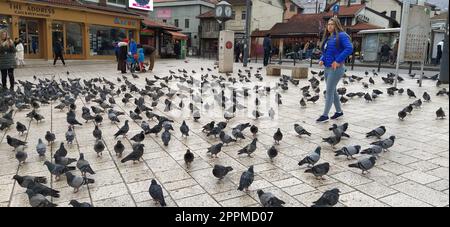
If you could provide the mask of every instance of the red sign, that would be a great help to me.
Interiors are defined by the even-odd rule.
[[[229,42],[226,42],[226,47],[227,49],[231,49],[233,46],[232,42],[231,41],[227,41]]]

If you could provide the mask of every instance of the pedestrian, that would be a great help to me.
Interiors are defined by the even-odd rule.
[[[392,65],[396,63],[397,56],[398,52],[399,44],[399,39],[397,39],[394,45],[391,56],[391,63]]]
[[[36,54],[37,50],[37,39],[36,38],[32,38],[32,48],[33,54]]]
[[[154,71],[153,70],[155,63],[156,56],[157,52],[155,48],[153,46],[147,45],[143,47],[144,49],[144,55],[149,58],[149,66],[148,70],[150,71]]]
[[[323,114],[315,121],[320,122],[325,122],[329,120],[328,115],[332,105],[335,104],[336,112],[330,119],[336,119],[344,115],[342,110],[339,96],[336,90],[336,86],[345,73],[344,61],[353,51],[352,43],[349,36],[345,31],[338,18],[334,17],[327,22],[327,32],[325,32],[323,36],[322,49],[323,50],[319,65],[325,67],[324,75],[326,84],[326,100]]]
[[[54,56],[54,60],[53,65],[55,66],[58,59],[58,58],[61,59],[62,62],[65,67],[65,63],[63,55],[63,46],[61,38],[58,38],[55,42],[53,46]]]
[[[24,60],[24,47],[21,39],[17,39],[16,50],[16,62],[17,66],[23,66],[25,65]]]
[[[444,40],[440,41],[437,45],[437,52],[436,65],[439,65],[440,63],[440,61],[442,57],[443,52]]]
[[[241,50],[241,46],[238,40],[237,42],[236,40],[235,44],[234,53],[235,57],[235,61],[237,64],[240,60]]]
[[[133,56],[134,58],[137,53],[137,44],[133,38],[131,38],[129,44],[129,55]]]
[[[181,45],[179,41],[177,40],[176,39],[174,46],[174,51],[176,58],[176,59],[180,59],[181,57]]]
[[[138,58],[137,58],[139,65],[140,72],[144,72],[146,71],[145,68],[144,63],[145,61],[145,57],[144,50],[141,44],[138,44],[137,47],[137,52]]]
[[[119,49],[118,60],[118,66],[117,70],[121,71],[122,74],[126,73],[127,68],[126,64],[128,51],[128,41],[127,39],[123,39],[123,41],[119,42],[118,45]]]
[[[0,30],[0,68],[2,79],[2,85],[3,89],[6,89],[7,81],[7,77],[9,77],[10,85],[10,90],[13,91],[15,82],[14,77],[14,69],[16,66],[16,61],[15,57],[16,53],[16,49],[13,41],[9,36],[8,32],[5,30]]]
[[[389,45],[388,46],[387,42],[384,42],[382,46],[380,51],[381,55],[381,59],[384,63],[384,61],[388,61],[389,60],[389,56],[391,49]]]
[[[266,66],[268,65],[271,52],[272,48],[271,40],[270,35],[271,34],[267,34],[264,38],[263,42],[264,54],[264,58],[263,65]]]

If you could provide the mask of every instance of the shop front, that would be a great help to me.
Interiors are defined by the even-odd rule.
[[[114,43],[126,39],[134,39],[139,43],[140,21],[139,16],[126,12],[121,13],[110,11],[107,9],[102,10],[98,8],[92,9],[87,6],[82,5],[76,6],[63,6],[55,4],[23,1],[18,0],[16,1],[0,1],[0,29],[5,29],[10,33],[12,38],[19,38],[23,41],[25,52],[25,58],[32,59],[53,59],[53,47],[56,41],[60,41],[64,50],[65,58],[70,59],[113,59],[115,54],[114,51]]]

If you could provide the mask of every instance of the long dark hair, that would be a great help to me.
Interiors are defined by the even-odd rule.
[[[338,17],[332,17],[328,20],[328,24],[329,22],[333,22],[335,24],[335,28],[333,34],[335,35],[336,39],[336,47],[339,48],[339,35],[337,35],[341,32],[345,32],[345,30],[339,20]],[[328,39],[331,35],[326,28],[323,35],[322,40],[321,46],[323,50],[324,43],[328,40]],[[327,24],[326,26],[328,26]]]

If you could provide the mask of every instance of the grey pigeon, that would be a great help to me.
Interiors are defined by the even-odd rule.
[[[119,118],[118,120],[118,115],[115,113],[114,113],[112,109],[109,109],[108,114],[108,118],[111,122],[115,123],[116,122],[120,122]]]
[[[182,134],[182,136],[184,136],[188,137],[189,135],[189,128],[184,120],[180,127],[180,131]]]
[[[72,144],[75,138],[75,134],[71,125],[70,127],[69,125],[68,130],[65,135],[66,139],[66,141],[68,144]]]
[[[232,129],[232,134],[234,138],[239,139],[245,139],[245,137],[241,130],[237,128],[233,128],[235,129]]]
[[[363,150],[362,152],[361,150],[361,154],[366,154],[374,156],[379,156],[380,153],[382,153],[383,149],[381,146],[376,145],[372,145],[372,146],[368,148]]]
[[[163,188],[159,185],[158,184],[155,179],[152,179],[151,182],[151,184],[149,188],[149,193],[153,200],[160,204],[162,207],[167,206],[166,202],[165,201],[162,189]]]
[[[321,139],[324,141],[322,142],[327,142],[329,144],[333,147],[338,144],[341,140],[341,137],[337,136],[332,136],[330,137]]]
[[[161,134],[161,138],[163,142],[164,146],[168,146],[171,139],[171,132],[170,134],[169,130],[166,130]]]
[[[441,106],[436,112],[436,118],[444,119],[445,117],[445,113],[442,108]]]
[[[223,143],[227,145],[232,142],[236,142],[237,141],[223,131],[221,131],[219,135],[219,137],[222,142]]]
[[[362,174],[368,173],[368,169],[369,170],[374,167],[376,161],[376,157],[372,156],[371,157],[360,160],[356,163],[352,164],[349,164],[348,167],[361,169],[362,170]]]
[[[373,137],[377,137],[379,139],[386,133],[386,129],[385,126],[381,126],[377,128],[376,128],[371,131],[367,133],[366,134],[366,138]]]
[[[69,171],[75,170],[75,167],[63,166],[64,165],[54,164],[48,161],[46,161],[45,160],[44,165],[46,165],[50,173],[55,176],[56,181],[58,181],[60,179],[60,175],[61,175]]]
[[[46,145],[41,141],[43,140],[39,138],[38,140],[38,144],[36,146],[36,150],[39,156],[41,157],[45,156],[46,150]]]
[[[256,151],[257,147],[256,142],[257,144],[258,139],[256,137],[252,142],[245,147],[241,149],[238,151],[238,155],[241,154],[245,154],[243,153],[247,154],[250,158],[251,156],[251,154]]]
[[[328,173],[330,168],[330,164],[328,162],[324,162],[326,163],[323,163],[316,165],[311,168],[305,170],[305,173],[311,173],[316,177],[320,177],[322,179],[324,178],[322,177]]]
[[[186,164],[187,167],[189,167],[194,160],[194,154],[188,149],[184,155],[184,160]]]
[[[294,129],[296,133],[300,136],[304,135],[311,136],[311,133],[310,133],[303,128],[303,127],[298,124],[294,124]]]
[[[67,166],[77,161],[75,158],[69,158],[60,156],[56,156],[54,157],[55,159],[55,163],[60,165]]]
[[[37,182],[31,181],[28,182],[26,187],[22,186],[23,183],[24,185],[24,181],[25,181],[23,177],[16,175],[13,178],[23,187],[29,189],[36,193],[41,194],[44,196],[50,196],[55,198],[59,198],[60,197],[59,193],[61,193],[59,191],[46,186],[41,183]],[[22,181],[22,185],[18,182]]]
[[[116,154],[116,156],[121,157],[123,152],[125,149],[125,147],[119,139],[114,147],[114,150]]]
[[[331,130],[332,130],[333,134],[337,137],[345,137],[350,138],[350,136],[349,135],[345,133],[346,129],[346,127],[342,126],[344,125],[338,126],[335,124],[333,124],[331,128],[328,129]]]
[[[208,149],[207,153],[210,153],[213,158],[214,155],[217,159],[217,154],[220,152],[223,146],[223,143],[219,143],[219,144],[214,145],[209,148]]]
[[[65,172],[67,183],[70,187],[74,188],[74,193],[78,192],[80,187],[84,185],[95,183],[95,180],[90,178],[79,176],[77,176],[73,174],[70,172]]]
[[[412,98],[416,98],[416,96],[414,92],[408,88],[407,91],[407,95],[410,97],[408,98],[414,97]]]
[[[126,120],[124,125],[114,134],[114,138],[117,138],[118,136],[122,136],[126,137],[126,135],[129,130],[128,120]]]
[[[321,148],[319,145],[314,151],[309,154],[298,163],[299,166],[301,166],[305,164],[308,164],[308,168],[309,166],[313,166],[319,161],[321,153]]]
[[[139,143],[143,141],[144,141],[145,137],[145,135],[144,131],[141,131],[140,133],[133,136],[130,140],[135,141],[133,142]]]
[[[248,170],[243,172],[240,178],[240,180],[238,190],[242,191],[243,190],[249,191],[248,190],[248,189],[253,182],[254,180],[254,169],[253,165],[251,165]]]
[[[371,143],[371,145],[376,145],[380,146],[385,150],[386,150],[393,146],[395,142],[396,137],[394,136],[390,136],[390,137],[384,140],[378,141]]]
[[[36,193],[32,190],[27,188],[26,193],[28,196],[30,205],[33,207],[55,207],[58,205],[51,202],[47,199],[41,194]]]
[[[278,150],[274,147],[276,146],[272,146],[267,152],[267,154],[269,157],[271,161],[272,163],[273,161],[273,160],[278,154]]]
[[[337,204],[339,200],[339,196],[340,190],[336,188],[333,189],[325,191],[322,195],[318,200],[313,202],[314,205],[311,207],[331,207]]]
[[[7,136],[7,144],[9,145],[15,149],[20,146],[24,146],[28,143],[23,141],[22,141],[18,139],[12,137],[8,135]]]
[[[132,160],[133,162],[134,163],[142,158],[144,151],[144,144],[133,144],[133,151],[120,161],[123,163],[127,162],[128,161]]]
[[[23,162],[24,164],[28,156],[26,152],[22,150],[19,150],[17,147],[15,157],[18,161],[20,166]]]
[[[276,144],[280,144],[278,143],[282,140],[283,136],[282,132],[281,131],[279,127],[273,136],[274,139]]]
[[[53,157],[55,158],[59,156],[60,157],[65,157],[67,155],[67,151],[65,147],[64,148],[64,144],[65,143],[61,142],[60,146],[56,151]]]
[[[19,185],[24,188],[27,188],[33,185],[30,183],[37,183],[46,184],[47,182],[47,181],[46,177],[38,177],[26,175],[25,176],[15,175],[14,175],[12,179],[16,180]]]
[[[259,189],[257,192],[258,196],[263,207],[283,207],[283,204],[285,204],[285,202],[281,200],[269,192],[264,192],[263,190]]]
[[[150,130],[150,126],[146,121],[142,121],[140,126],[142,130],[146,133],[148,133]]]
[[[430,95],[426,92],[425,91],[422,97],[424,100],[424,101],[428,102],[432,100],[431,99]]]
[[[256,137],[256,133],[257,134],[259,130],[257,126],[256,125],[252,125],[250,128],[250,130],[254,137],[255,135]]]
[[[71,125],[82,125],[81,123],[76,120],[76,116],[74,111],[72,110],[70,110],[67,114],[67,115],[66,119],[68,124]]]
[[[105,146],[102,140],[96,140],[95,144],[94,145],[94,151],[97,153],[97,157],[102,156],[102,152],[105,150]]]
[[[102,138],[102,132],[99,128],[98,125],[95,125],[95,127],[93,131],[93,135],[95,139],[96,137],[96,140],[101,140]]]
[[[349,158],[353,159],[353,155],[355,155],[359,153],[361,149],[361,146],[357,145],[353,145],[355,146],[351,146],[343,147],[342,149],[335,151],[335,156],[339,156],[344,155],[349,159]]]
[[[26,130],[27,132],[27,127],[23,124],[20,122],[16,122],[16,129],[19,133],[23,135]]]
[[[408,114],[404,111],[406,110],[402,110],[398,112],[398,115],[399,119],[403,120],[407,115]]]
[[[76,200],[70,200],[69,205],[72,205],[72,207],[93,207],[93,205],[87,202],[80,202]]]
[[[422,103],[422,100],[420,99],[417,100],[412,103],[413,106],[417,108],[421,107]]]
[[[51,131],[47,131],[45,137],[45,138],[49,145],[50,144],[54,142],[56,138],[55,134],[50,132]]]
[[[212,172],[215,177],[219,179],[219,180],[224,178],[229,172],[233,170],[234,169],[230,166],[225,167],[225,166],[220,165],[216,164],[213,169]]]
[[[79,169],[83,176],[86,176],[86,173],[92,174],[96,174],[95,173],[91,167],[88,161],[84,159],[84,154],[82,153],[80,153],[80,156],[78,161],[77,162],[76,167]]]
[[[222,128],[218,126],[215,127],[210,131],[207,133],[207,137],[212,136],[210,135],[214,135],[214,137],[218,137],[216,136],[219,135],[222,130]]]

